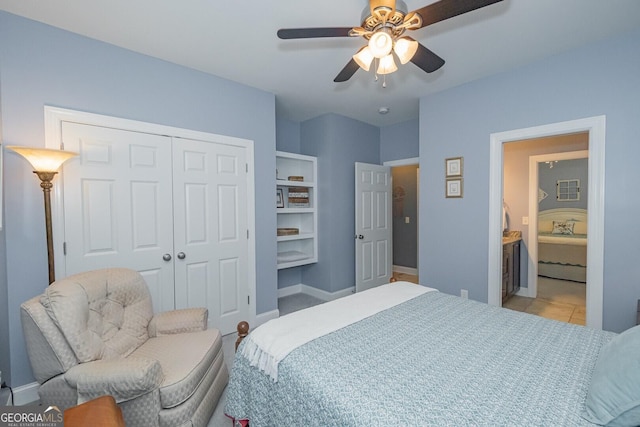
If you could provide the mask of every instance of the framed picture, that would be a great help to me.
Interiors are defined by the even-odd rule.
[[[445,188],[445,194],[447,198],[463,198],[463,178],[453,178],[451,179],[447,179],[445,183],[446,187]]]
[[[277,208],[284,208],[284,200],[283,189],[281,188],[277,188]]]
[[[456,157],[454,158],[449,158],[445,159],[445,169],[447,178],[452,177],[462,177],[463,173],[463,157]]]

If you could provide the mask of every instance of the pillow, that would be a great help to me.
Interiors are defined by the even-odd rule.
[[[575,233],[573,232],[574,228],[575,222],[573,221],[553,221],[553,227],[552,234],[572,235]]]
[[[621,333],[604,346],[595,365],[586,400],[583,418],[589,421],[600,425],[623,426],[640,426],[640,325]]]

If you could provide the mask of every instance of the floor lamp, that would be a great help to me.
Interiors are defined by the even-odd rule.
[[[49,278],[49,285],[55,281],[55,275],[51,210],[50,194],[52,186],[52,180],[60,167],[65,161],[77,155],[77,153],[67,151],[48,149],[33,148],[18,146],[7,146],[6,148],[11,150],[19,154],[29,161],[33,168],[35,173],[41,181],[40,185],[43,190],[44,196],[45,218],[47,245]]]

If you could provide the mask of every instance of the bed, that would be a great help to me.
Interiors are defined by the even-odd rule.
[[[574,208],[559,208],[540,211],[538,217],[538,275],[550,278],[580,282],[586,282],[587,254],[587,210]]]
[[[640,345],[640,329],[634,328],[620,335],[542,318],[449,295],[415,284],[396,282],[313,307],[270,321],[251,332],[238,347],[227,392],[226,414],[241,425],[259,426],[444,426],[485,425],[588,426],[621,420],[632,425],[640,424],[638,377],[628,373],[638,371],[636,359]],[[610,394],[623,401],[608,402]],[[398,302],[397,294],[410,295]]]

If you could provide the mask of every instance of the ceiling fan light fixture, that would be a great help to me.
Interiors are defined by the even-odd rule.
[[[405,64],[411,60],[415,54],[418,48],[418,42],[414,40],[404,37],[397,39],[394,45],[394,51],[400,60],[401,64]]]
[[[378,58],[382,58],[387,56],[391,52],[393,45],[393,40],[390,34],[384,30],[376,31],[371,37],[368,46],[370,50],[374,57]]]
[[[365,46],[359,50],[353,57],[354,61],[365,71],[369,71],[372,62],[374,58],[373,54],[368,46]]]
[[[393,58],[393,55],[389,54],[381,59],[377,70],[377,74],[384,75],[389,74],[394,72],[398,69]]]

